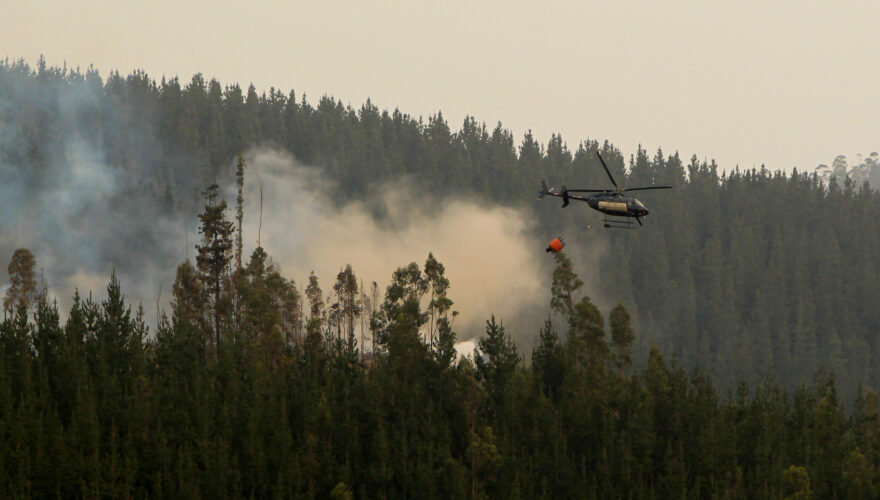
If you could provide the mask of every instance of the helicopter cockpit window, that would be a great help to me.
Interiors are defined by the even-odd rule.
[[[638,208],[644,209],[645,207],[640,201],[636,199],[637,200],[633,200],[633,203],[637,209]]]

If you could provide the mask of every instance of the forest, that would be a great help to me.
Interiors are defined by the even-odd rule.
[[[769,381],[722,395],[705,371],[687,371],[652,348],[643,371],[632,368],[632,345],[636,336],[626,307],[620,303],[605,316],[580,290],[583,284],[565,253],[556,254],[551,304],[556,320],[547,320],[527,366],[501,322],[491,315],[474,356],[457,358],[444,266],[430,255],[421,268],[415,261],[395,271],[383,299],[370,314],[369,328],[374,344],[369,357],[358,349],[356,321],[364,313],[351,267],[341,272],[327,296],[313,276],[302,295],[269,264],[261,247],[239,266],[234,224],[210,195],[201,217],[204,237],[195,261],[177,267],[172,315],[163,317],[154,335],[145,327],[143,307],[133,312],[115,276],[111,277],[105,302],[77,297],[65,323],[35,278],[35,257],[26,249],[17,250],[9,267],[13,284],[6,295],[0,337],[0,490],[5,498],[83,497],[476,498],[829,498],[874,498],[880,485],[880,410],[876,393],[861,394],[848,417],[837,394],[834,377],[820,370],[811,385],[789,394]]]
[[[571,150],[558,134],[543,145],[528,132],[519,142],[500,123],[492,129],[470,116],[454,131],[440,113],[426,118],[381,110],[369,101],[355,109],[325,95],[313,106],[304,95],[227,85],[196,75],[184,85],[175,77],[157,82],[141,71],[124,76],[5,61],[0,67],[0,172],[18,188],[36,189],[66,167],[60,163],[71,128],[79,139],[97,146],[124,184],[124,197],[197,218],[201,239],[176,270],[172,306],[150,332],[143,308],[126,302],[119,280],[111,276],[106,301],[77,296],[65,312],[47,295],[35,254],[0,233],[0,247],[12,257],[0,339],[0,489],[5,497],[85,496],[190,497],[594,497],[872,498],[877,496],[879,459],[876,334],[880,325],[880,271],[877,260],[880,194],[842,172],[828,178],[809,171],[723,170],[713,162],[640,149],[628,158],[608,141],[584,140]],[[440,202],[463,193],[497,204],[525,207],[549,236],[586,224],[588,209],[534,201],[539,181],[601,187],[607,183],[594,152],[600,150],[617,178],[627,185],[670,184],[675,195],[642,197],[652,211],[644,230],[596,233],[599,266],[585,270],[571,246],[548,273],[547,321],[529,345],[517,346],[491,310],[476,353],[463,359],[455,356],[455,321],[444,266],[430,254],[424,264],[401,262],[385,290],[364,289],[348,266],[325,293],[314,274],[303,287],[282,276],[262,247],[246,257],[241,240],[241,152],[261,143],[283,148],[305,164],[320,167],[351,199],[367,198],[375,186],[406,175]],[[27,201],[1,186],[3,218],[9,220]],[[239,185],[239,197],[229,209],[218,185]],[[581,290],[586,279],[598,283],[599,296],[589,297]],[[158,236],[146,228],[134,247]]]

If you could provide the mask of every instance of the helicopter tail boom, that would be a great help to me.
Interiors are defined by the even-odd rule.
[[[561,197],[563,200],[563,208],[568,206],[571,200],[588,201],[584,198],[577,195],[569,195],[570,190],[567,189],[565,185],[561,186],[561,192],[555,192],[554,188],[549,188],[546,183],[547,182],[542,181],[542,187],[538,194],[538,198],[541,199],[545,196]],[[571,190],[571,192],[575,192],[575,190]]]

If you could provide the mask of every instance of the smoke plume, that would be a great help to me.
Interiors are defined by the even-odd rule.
[[[0,104],[0,261],[4,266],[18,247],[32,250],[52,296],[58,300],[62,315],[69,308],[75,287],[83,295],[102,300],[111,272],[115,271],[130,304],[142,304],[152,325],[159,310],[167,310],[176,266],[195,255],[199,212],[203,203],[196,195],[211,182],[184,168],[189,160],[174,156],[152,128],[102,102],[100,86],[67,85],[60,79],[56,89],[12,88],[10,98]],[[360,195],[357,201],[347,199],[320,168],[301,165],[288,153],[274,148],[255,148],[246,152],[244,242],[246,259],[259,241],[284,274],[302,288],[313,270],[327,294],[339,272],[349,263],[365,286],[377,281],[382,296],[394,270],[414,261],[422,267],[430,251],[445,267],[451,286],[448,293],[458,314],[454,326],[462,342],[480,335],[490,314],[500,318],[522,349],[528,350],[548,312],[551,259],[543,250],[552,235],[539,233],[532,210],[510,208],[473,199],[435,196],[419,191],[418,183],[402,178]],[[582,250],[570,254],[586,282],[599,251],[586,235],[572,234],[565,237]],[[132,143],[132,160],[123,165],[108,156],[101,144],[108,134],[121,134]],[[15,118],[26,103],[28,112],[48,116],[39,140]],[[218,182],[225,187],[232,219],[234,159],[219,168]],[[174,195],[167,200],[156,194],[165,189]],[[0,271],[0,287],[8,281]],[[95,125],[96,112],[102,125]]]
[[[244,241],[257,242],[260,208],[259,180],[263,187],[262,245],[286,275],[303,284],[312,270],[318,276],[325,291],[331,288],[337,274],[349,263],[365,285],[377,280],[382,291],[394,270],[413,262],[423,265],[430,251],[444,265],[451,284],[449,296],[455,303],[452,309],[460,312],[455,325],[463,339],[478,334],[490,314],[505,318],[519,318],[544,300],[541,259],[545,257],[542,247],[532,244],[530,224],[525,212],[498,206],[484,206],[469,200],[429,200],[412,196],[414,189],[406,179],[380,188],[368,202],[350,202],[338,195],[333,183],[323,178],[318,170],[297,164],[289,155],[277,150],[259,149],[246,154],[247,168]]]
[[[325,291],[331,290],[337,273],[348,263],[365,284],[376,281],[382,294],[393,271],[413,261],[422,266],[430,251],[445,266],[455,310],[460,313],[454,324],[462,339],[478,335],[490,313],[504,319],[518,335],[537,327],[536,312],[546,303],[542,275],[546,265],[541,243],[529,238],[532,228],[525,212],[466,200],[428,199],[412,196],[413,188],[406,180],[384,186],[365,201],[350,201],[336,194],[335,186],[316,168],[300,165],[286,152],[259,148],[246,154],[245,254],[255,249],[259,230],[262,245],[287,277],[303,287],[311,270],[317,274]],[[52,294],[63,308],[69,307],[74,289],[100,299],[114,269],[130,302],[143,304],[151,320],[157,306],[166,310],[175,267],[193,255],[197,237],[197,214],[171,210],[151,197],[142,196],[117,167],[109,165],[99,147],[76,133],[63,137],[59,154],[40,172],[27,171],[8,163],[0,164],[3,221],[0,236],[0,256],[6,263],[17,247],[31,248]],[[231,184],[226,197],[230,204],[235,198]],[[260,205],[260,183],[263,191],[262,212]],[[3,146],[11,147],[8,135]]]

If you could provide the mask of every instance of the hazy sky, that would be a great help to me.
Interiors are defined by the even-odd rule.
[[[425,116],[441,111],[454,130],[468,113],[492,127],[499,121],[519,137],[530,128],[542,142],[558,131],[573,150],[581,139],[608,139],[630,155],[641,142],[652,154],[660,145],[665,151],[716,159],[723,168],[767,165],[770,169],[797,167],[811,169],[841,153],[852,156],[880,149],[880,42],[880,2],[745,1],[720,3],[671,1],[567,2],[455,1],[433,2],[286,2],[168,1],[140,2],[83,0],[59,2],[7,1],[0,15],[0,55],[33,63],[42,53],[50,65],[95,66],[105,75],[114,68],[125,74],[140,68],[156,78],[176,75],[187,82],[195,71],[227,83],[305,92],[313,103],[325,93],[357,107],[369,96],[377,106]]]

